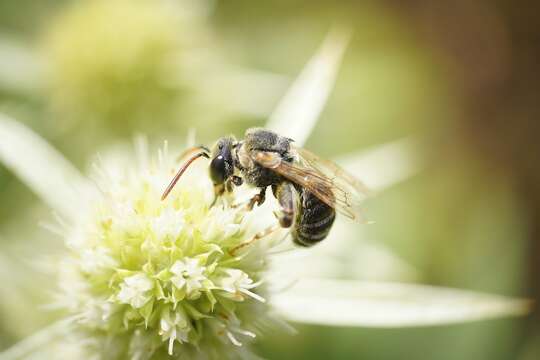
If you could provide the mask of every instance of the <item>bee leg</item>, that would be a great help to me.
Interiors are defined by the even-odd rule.
[[[241,177],[234,175],[233,177],[232,175],[231,181],[234,185],[235,186],[239,187],[240,186],[243,184],[243,179]]]
[[[265,237],[282,228],[290,228],[294,222],[297,207],[298,195],[291,182],[284,182],[280,184],[272,187],[273,192],[279,203],[281,208],[276,214],[279,224],[275,224],[256,234],[249,240],[240,244],[228,252],[233,256],[241,249],[246,247],[258,240]],[[264,194],[264,188],[260,191]],[[258,196],[256,195],[252,200]]]
[[[266,187],[262,187],[264,188],[261,188],[260,192],[252,197],[247,205],[247,208],[250,212],[254,207],[256,203],[258,205],[256,206],[260,206],[265,202],[266,196]]]
[[[292,183],[288,182],[283,182],[273,187],[273,192],[280,205],[280,210],[274,213],[278,220],[281,227],[286,228],[291,227],[294,221],[295,216],[297,212],[298,195]]]
[[[261,188],[260,192],[247,201],[235,204],[234,204],[230,207],[237,208],[245,206],[245,208],[249,211],[253,210],[253,209],[256,203],[258,206],[262,205],[265,201],[266,196],[265,195],[266,188]]]
[[[214,195],[215,193],[214,199],[211,204],[210,207],[213,207],[216,203],[219,197],[221,197],[224,193],[226,189],[226,186],[223,184],[215,184],[214,187]]]
[[[214,187],[214,192],[215,196],[213,201],[209,207],[213,207],[216,203],[218,198],[224,194],[225,192],[230,193],[233,191],[235,186],[240,186],[243,184],[243,180],[241,177],[237,176],[233,176],[223,184],[215,184]],[[236,207],[238,206],[234,206],[232,207]]]
[[[267,236],[280,229],[280,226],[276,224],[273,225],[255,234],[251,239],[240,244],[228,251],[231,256],[235,256],[238,251],[250,245],[256,241]]]

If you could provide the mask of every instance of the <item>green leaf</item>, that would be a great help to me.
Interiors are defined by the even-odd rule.
[[[500,317],[526,315],[530,310],[530,301],[455,289],[409,284],[366,282],[339,280],[307,279],[300,279],[297,284],[288,291],[274,296],[273,305],[281,314],[291,321],[302,323],[341,326],[374,327],[390,328],[439,325],[475,321]]]

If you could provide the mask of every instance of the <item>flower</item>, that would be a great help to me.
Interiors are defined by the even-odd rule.
[[[253,283],[253,280],[249,278],[247,274],[240,270],[236,269],[225,269],[227,276],[221,279],[221,285],[222,289],[229,293],[234,294],[233,298],[243,302],[244,298],[243,295],[249,296],[261,302],[265,302],[265,299],[254,293],[248,290],[258,286],[258,283]]]
[[[118,300],[122,303],[126,304],[130,304],[134,308],[140,308],[150,300],[149,292],[154,286],[152,281],[144,274],[137,274],[132,276],[131,276],[124,279],[124,283],[120,284],[120,291],[117,296]]]
[[[43,329],[1,353],[2,359],[17,359],[36,351],[41,358],[52,347],[67,358],[144,360],[177,358],[236,359],[249,357],[249,341],[272,323],[279,322],[279,316],[273,317],[265,300],[270,292],[262,280],[267,268],[269,250],[273,243],[271,237],[242,248],[245,252],[234,257],[228,251],[243,243],[257,227],[249,222],[250,214],[227,199],[210,208],[213,195],[206,175],[193,166],[166,202],[157,201],[173,167],[165,152],[160,154],[158,163],[148,165],[143,154],[137,168],[126,167],[134,162],[126,160],[102,172],[101,196],[94,198],[94,212],[89,214],[82,210],[86,191],[76,191],[88,188],[87,180],[45,141],[24,126],[0,114],[0,160],[19,177],[50,206],[74,222],[65,239],[72,254],[60,263],[60,304],[74,316]],[[525,315],[530,309],[530,302],[523,300],[422,285],[311,278],[300,279],[294,287],[272,298],[281,316],[297,322],[338,326],[407,327],[454,323],[512,315]],[[337,61],[329,62],[326,47],[293,86],[283,110],[273,125],[290,131],[282,133],[298,139],[306,139],[328,93],[332,73]],[[384,151],[376,163],[385,167],[369,167],[373,172],[385,174],[389,163],[396,162],[395,151]],[[305,268],[319,267],[329,254],[324,247],[322,258],[310,251],[311,261],[294,259]],[[187,292],[187,280],[193,281],[189,293],[196,289],[201,295],[191,299]],[[57,343],[72,336],[79,336],[75,344]],[[289,127],[291,118],[297,119],[301,126]],[[283,271],[298,275],[297,268],[288,267]],[[383,178],[381,184],[388,186],[393,182]],[[316,105],[299,99],[316,99]],[[330,55],[341,47],[330,46]],[[351,252],[348,245],[340,250]],[[393,181],[400,180],[401,176],[393,176]]]
[[[181,343],[188,342],[188,334],[190,330],[187,317],[181,312],[177,311],[172,314],[168,309],[162,316],[160,322],[160,328],[159,333],[164,340],[168,340],[168,354],[171,355],[173,354],[174,341],[177,340]]]
[[[178,113],[178,104],[188,85],[185,74],[186,56],[205,32],[195,6],[184,2],[180,4],[171,1],[135,0],[97,0],[77,2],[66,8],[55,20],[44,41],[43,48],[48,61],[48,78],[52,104],[57,111],[67,119],[102,120],[114,129],[123,130],[127,124],[156,118],[157,114],[162,118]]]
[[[203,287],[202,282],[207,278],[203,274],[205,267],[199,265],[198,259],[189,258],[182,260],[177,260],[169,271],[176,275],[170,279],[171,281],[176,288],[180,290],[184,288],[188,297],[192,299],[198,298],[200,294],[200,289]]]
[[[94,340],[87,347],[88,354],[94,356],[113,339],[118,358],[145,358],[146,354],[175,358],[185,355],[191,358],[237,358],[249,352],[249,343],[262,331],[261,323],[273,324],[272,310],[266,302],[268,292],[262,281],[268,266],[268,252],[274,242],[271,236],[242,248],[240,253],[230,251],[247,241],[261,228],[247,207],[233,205],[234,197],[220,199],[213,207],[213,187],[203,167],[194,165],[164,202],[160,199],[161,193],[174,173],[176,165],[163,150],[157,162],[134,161],[139,164],[133,168],[119,169],[118,164],[108,165],[106,159],[97,167],[95,179],[102,193],[93,200],[89,211],[82,214],[65,236],[71,254],[62,264],[60,304],[78,320],[76,328],[85,338]]]

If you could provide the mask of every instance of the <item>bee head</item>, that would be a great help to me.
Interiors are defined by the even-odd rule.
[[[222,184],[234,174],[234,164],[232,152],[234,141],[234,137],[222,137],[217,142],[212,150],[212,159],[210,165],[210,176],[214,184],[217,185]]]

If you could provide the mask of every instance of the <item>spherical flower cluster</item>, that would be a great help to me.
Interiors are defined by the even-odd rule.
[[[76,329],[89,354],[99,359],[160,359],[181,358],[198,359],[236,359],[248,356],[250,342],[266,327],[273,322],[270,309],[266,302],[267,292],[262,278],[267,267],[267,253],[273,242],[270,238],[244,247],[237,253],[231,250],[250,239],[259,227],[246,207],[233,204],[234,199],[223,198],[211,207],[214,194],[203,163],[193,166],[165,201],[160,200],[161,193],[174,173],[175,165],[162,152],[156,164],[141,160],[138,169],[123,170],[116,165],[100,171],[97,182],[102,194],[92,211],[67,234],[67,242],[71,255],[61,265],[61,302],[76,320]]]
[[[100,120],[119,129],[124,129],[127,122],[138,122],[154,118],[158,114],[162,117],[173,114],[185,89],[182,73],[182,59],[192,44],[198,41],[200,33],[198,24],[186,9],[182,8],[177,2],[164,0],[94,0],[76,2],[57,18],[44,41],[44,51],[49,64],[52,101],[55,108],[68,119],[86,117],[82,120]]]

